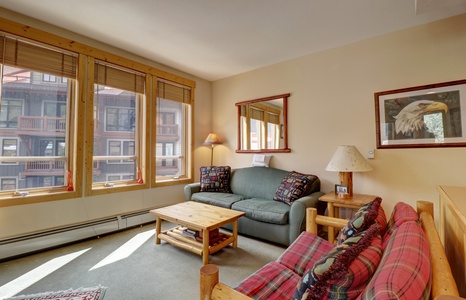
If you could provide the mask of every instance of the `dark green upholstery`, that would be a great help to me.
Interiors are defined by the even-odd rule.
[[[291,244],[305,228],[306,207],[317,207],[318,198],[325,193],[320,192],[320,181],[318,177],[313,183],[307,194],[295,201],[290,205],[272,200],[282,180],[290,172],[285,170],[262,167],[250,167],[232,170],[230,184],[232,194],[226,193],[200,192],[200,183],[187,184],[184,189],[186,201],[195,201],[245,212],[245,216],[240,218],[238,222],[238,229],[239,233],[259,238],[287,246]],[[224,228],[232,229],[231,223]]]

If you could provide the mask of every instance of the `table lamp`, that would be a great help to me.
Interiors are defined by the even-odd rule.
[[[210,133],[204,142],[204,145],[211,145],[211,167],[213,164],[213,154],[214,146],[222,143],[216,133]]]
[[[327,171],[338,171],[339,173],[340,184],[343,186],[347,186],[348,197],[353,197],[353,191],[352,172],[360,172],[371,171],[372,168],[365,159],[355,146],[341,145],[337,149],[332,158],[328,164],[326,168]]]

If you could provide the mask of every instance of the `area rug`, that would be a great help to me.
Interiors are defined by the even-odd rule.
[[[104,298],[106,287],[99,286],[95,287],[85,288],[80,288],[75,290],[71,289],[63,291],[52,292],[48,292],[36,294],[16,296],[15,297],[4,299],[7,300],[101,300]]]

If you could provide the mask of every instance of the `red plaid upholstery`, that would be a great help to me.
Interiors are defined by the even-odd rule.
[[[289,299],[293,293],[301,277],[283,265],[277,262],[271,262],[254,273],[242,281],[235,289],[236,290],[254,299],[280,300],[285,299]]]
[[[379,207],[377,216],[375,220],[380,226],[381,227],[380,234],[382,237],[384,236],[387,229],[387,220],[385,212],[381,204]]]
[[[334,246],[333,244],[309,232],[302,232],[298,237],[277,260],[277,261],[291,270],[300,276],[313,265],[321,257],[329,252]]]
[[[392,233],[389,240],[386,245],[382,259],[376,272],[363,292],[358,299],[404,299],[408,300],[417,299],[428,299],[430,294],[431,282],[430,252],[427,239],[423,231],[417,222],[409,221],[402,224],[396,229]]]
[[[386,234],[383,238],[384,242],[383,246],[385,247],[393,232],[402,224],[409,221],[414,221],[418,222],[419,218],[415,210],[411,206],[407,204],[402,202],[397,202],[393,210],[390,218],[387,224]]]

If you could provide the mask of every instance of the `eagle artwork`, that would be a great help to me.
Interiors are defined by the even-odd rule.
[[[448,107],[445,103],[441,102],[434,101],[428,100],[419,100],[411,103],[406,106],[395,116],[395,126],[396,134],[410,135],[418,131],[423,130],[426,126],[424,119],[425,115],[443,111],[446,113],[448,112]]]

